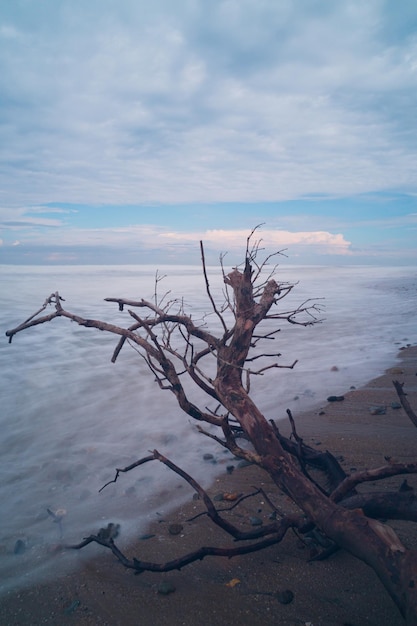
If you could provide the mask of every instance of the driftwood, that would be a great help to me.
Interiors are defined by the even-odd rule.
[[[393,381],[393,384],[397,392],[400,401],[403,408],[407,415],[415,426],[417,427],[417,415],[413,410],[406,396],[407,396],[403,389],[404,384],[397,381]]]
[[[123,473],[155,460],[163,463],[189,483],[202,499],[211,520],[243,545],[231,548],[204,547],[170,562],[160,564],[127,558],[115,544],[117,534],[112,524],[73,547],[80,548],[94,542],[109,548],[122,564],[138,573],[145,570],[168,572],[210,555],[231,556],[255,551],[280,542],[290,528],[301,536],[314,530],[328,541],[331,549],[345,549],[369,565],[376,573],[408,624],[417,624],[417,553],[403,545],[391,527],[379,519],[417,520],[417,502],[413,492],[358,494],[354,488],[368,480],[381,480],[388,476],[417,473],[417,463],[389,463],[382,467],[347,475],[330,452],[321,453],[305,445],[296,431],[292,414],[288,412],[292,428],[292,438],[283,437],[274,422],[268,421],[250,397],[250,384],[253,377],[273,368],[294,367],[295,363],[281,365],[278,352],[260,352],[259,346],[272,343],[282,321],[305,326],[319,322],[320,308],[318,301],[307,300],[294,310],[282,310],[282,301],[295,285],[275,281],[276,267],[267,273],[267,266],[274,254],[259,263],[260,241],[254,241],[255,228],[248,238],[243,265],[226,274],[221,258],[221,265],[225,287],[224,302],[220,305],[213,299],[206,270],[203,244],[201,248],[202,269],[211,310],[220,323],[221,334],[213,334],[203,323],[197,324],[184,310],[182,300],[167,301],[166,295],[159,299],[156,288],[154,301],[105,298],[116,304],[121,312],[126,308],[133,323],[124,327],[98,320],[87,319],[63,309],[63,298],[57,293],[51,294],[37,312],[23,323],[6,333],[10,342],[18,332],[58,318],[67,318],[82,326],[112,333],[120,337],[111,360],[116,360],[124,344],[131,344],[141,353],[160,388],[171,391],[184,412],[200,423],[199,431],[214,439],[237,457],[255,464],[268,473],[277,488],[291,498],[301,512],[296,515],[278,515],[271,523],[248,532],[240,530],[223,517],[203,488],[189,475],[157,451],[116,472],[113,482]],[[196,406],[189,398],[182,381],[185,377],[203,391],[214,408]],[[397,392],[407,413],[413,419],[402,388],[398,382]],[[203,422],[217,427],[218,436],[203,430]],[[252,450],[239,445],[240,435],[251,442]],[[43,314],[49,306],[54,309],[51,313]]]

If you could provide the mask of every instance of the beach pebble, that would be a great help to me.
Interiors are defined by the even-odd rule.
[[[369,408],[369,411],[371,415],[382,415],[386,414],[386,407],[384,406],[373,406]]]
[[[288,590],[279,591],[277,594],[277,598],[280,603],[284,605],[289,604],[293,601],[294,597],[294,593],[290,590],[286,589]]]
[[[239,494],[236,492],[226,492],[224,493],[223,494],[223,500],[228,501],[234,501],[238,499],[239,498]]]
[[[261,518],[254,516],[253,516],[249,518],[250,524],[253,526],[259,526],[263,524],[263,522]]]
[[[158,586],[157,593],[163,595],[167,595],[176,591],[176,587],[169,581],[162,581]]]
[[[207,453],[206,452],[203,456],[203,460],[213,460],[214,458],[213,454]]]
[[[339,402],[344,400],[344,396],[339,396],[331,395],[333,396],[329,396],[327,399],[328,402]]]
[[[398,402],[394,401],[392,402],[391,403],[391,408],[394,409],[401,409],[401,404]]]
[[[226,468],[227,473],[229,474],[233,473],[234,469],[234,465],[228,465]]]
[[[181,533],[183,529],[183,525],[176,523],[174,523],[169,525],[168,530],[169,534],[174,535],[178,535]]]

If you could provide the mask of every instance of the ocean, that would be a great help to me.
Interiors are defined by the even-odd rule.
[[[3,340],[0,344],[1,441],[2,479],[0,483],[0,592],[55,576],[101,550],[95,545],[77,553],[56,553],[55,546],[62,542],[75,543],[110,522],[121,524],[121,542],[142,534],[150,520],[166,515],[180,502],[191,497],[193,491],[163,465],[155,461],[120,477],[119,481],[99,493],[99,489],[114,476],[115,468],[126,466],[156,448],[206,486],[234,459],[212,440],[197,432],[195,423],[178,409],[173,393],[160,389],[142,358],[127,344],[114,365],[109,361],[119,338],[96,330],[83,328],[63,318],[18,334],[10,346],[4,334],[34,313],[51,293],[59,290],[65,308],[82,316],[130,326],[132,321],[127,312],[119,312],[117,305],[103,301],[107,297],[153,300],[157,267],[147,266],[0,266],[0,282]],[[282,354],[278,361],[282,366],[298,361],[294,369],[274,368],[252,378],[252,395],[268,419],[285,419],[287,407],[294,413],[325,405],[327,396],[340,394],[377,376],[394,363],[400,346],[417,343],[416,305],[417,301],[417,273],[414,267],[325,267],[319,266],[299,267],[282,264],[277,271],[277,281],[298,283],[289,296],[280,303],[281,310],[290,310],[312,297],[323,307],[319,323],[302,328],[280,320],[267,327],[281,329],[267,345],[264,351]],[[214,332],[220,331],[218,318],[212,314],[200,266],[159,266],[158,292],[167,299],[182,298],[185,310],[191,312],[194,319]],[[221,305],[224,289],[219,268],[207,268],[213,295]],[[190,390],[192,400],[210,408],[210,400]],[[47,512],[65,511],[60,524]]]

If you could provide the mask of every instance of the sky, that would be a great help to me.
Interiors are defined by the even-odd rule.
[[[284,250],[291,264],[353,264],[414,265],[417,260],[417,5],[416,0],[342,0],[109,0],[2,0],[0,7],[0,264],[58,264],[199,263],[199,239],[204,241],[208,262],[215,262],[221,252],[242,257],[250,229],[263,223],[258,232],[267,251]]]

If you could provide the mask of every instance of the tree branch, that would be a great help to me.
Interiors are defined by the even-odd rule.
[[[379,480],[398,475],[417,473],[417,463],[409,463],[405,464],[399,463],[391,463],[391,464],[377,468],[364,470],[356,472],[346,477],[330,495],[331,500],[335,502],[339,501],[356,486],[362,483],[366,482]]]
[[[416,413],[412,409],[409,403],[405,393],[403,389],[405,383],[401,383],[398,381],[393,381],[393,384],[396,390],[401,404],[404,410],[409,418],[413,424],[417,427],[417,417]]]

